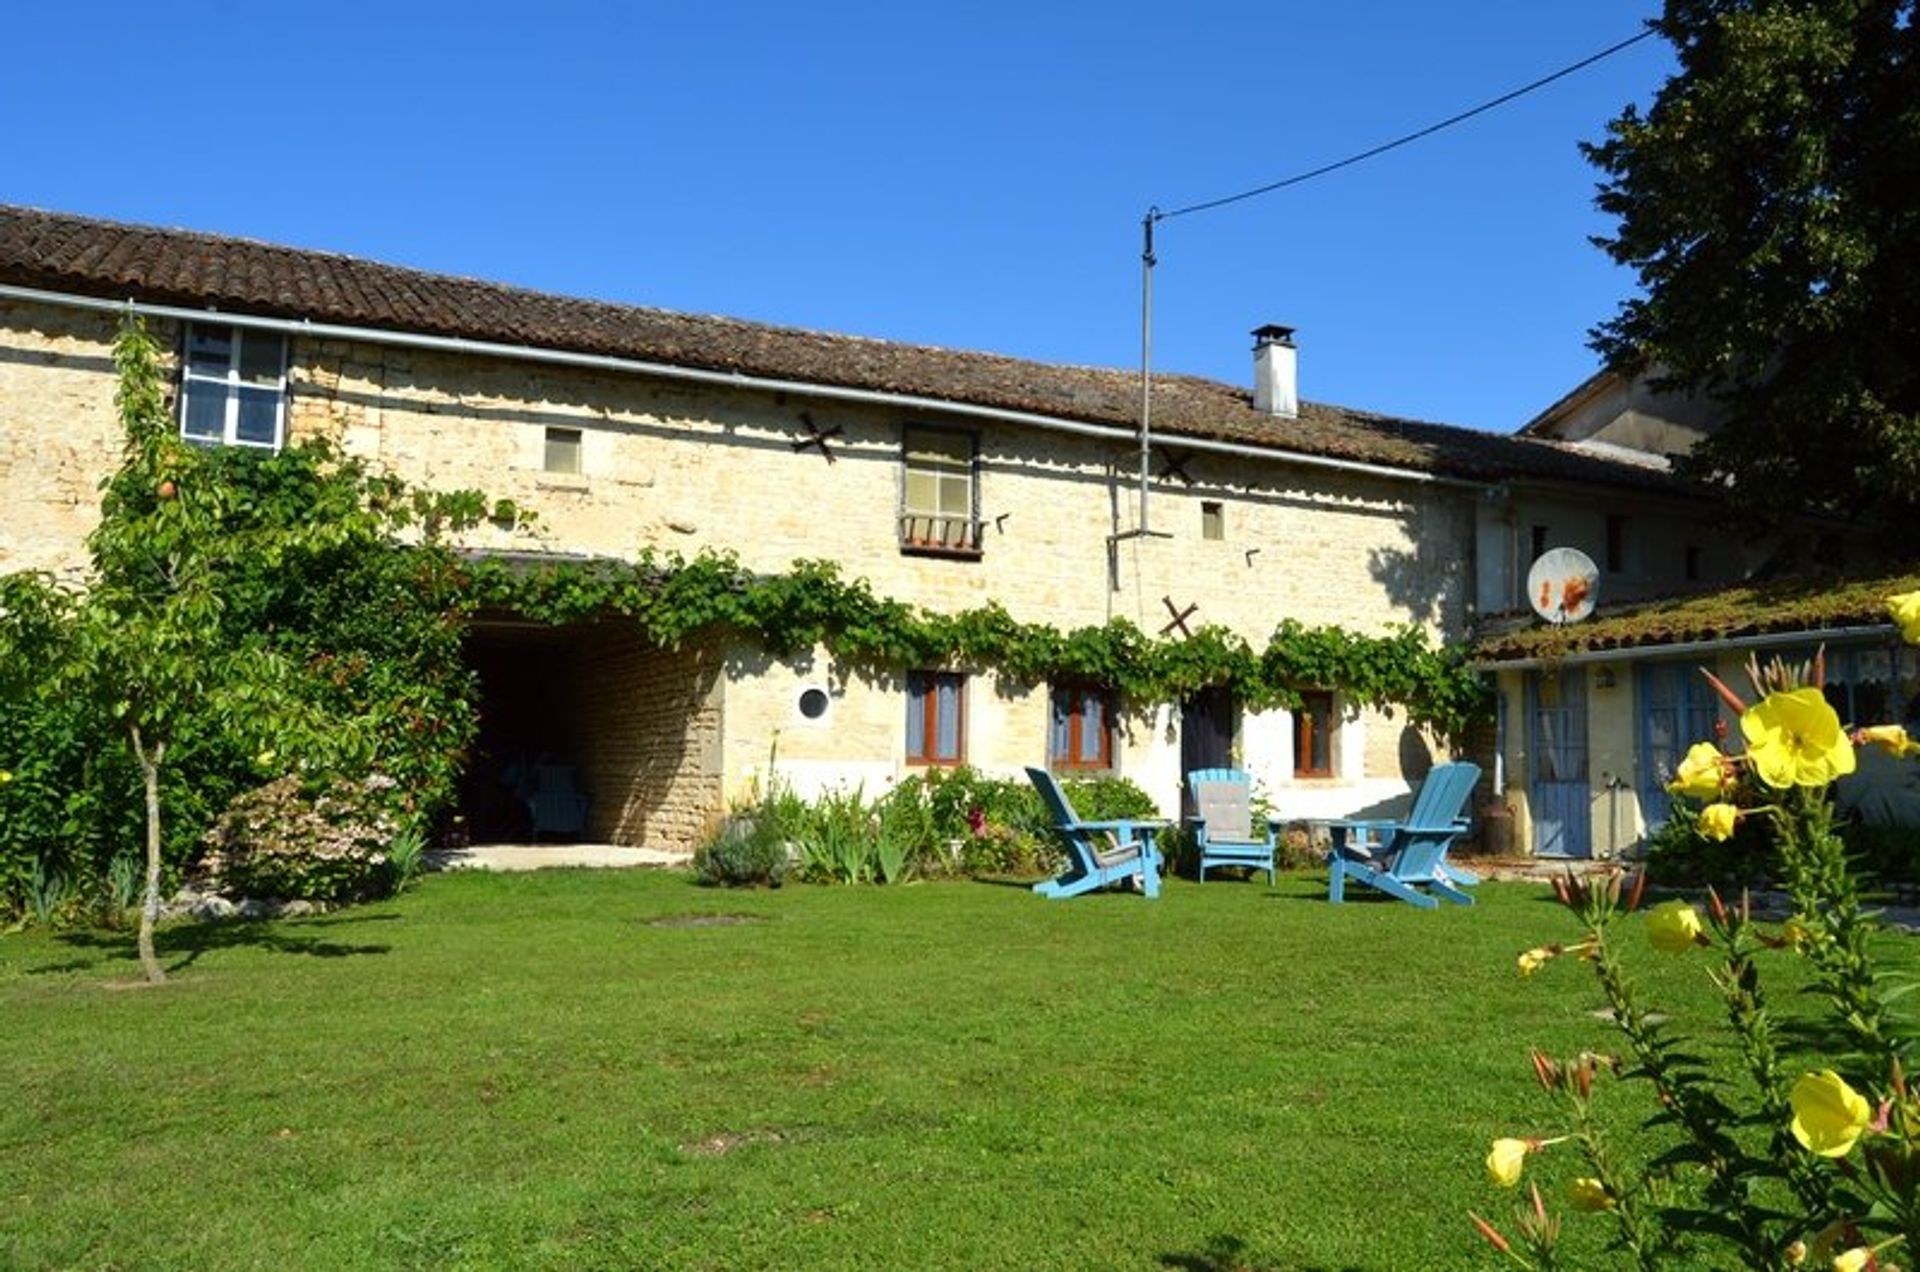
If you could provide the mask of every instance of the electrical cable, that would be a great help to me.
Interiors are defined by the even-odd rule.
[[[1150,223],[1222,207],[1323,176],[1393,150],[1451,127],[1526,95],[1624,50],[1659,33],[1650,25],[1646,30],[1511,91],[1433,124],[1353,155],[1277,181],[1235,194],[1189,205],[1164,212],[1153,209],[1146,218]]]

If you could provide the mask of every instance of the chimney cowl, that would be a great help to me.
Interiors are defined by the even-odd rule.
[[[1297,378],[1297,349],[1294,339],[1294,328],[1269,323],[1255,329],[1253,406],[1261,413],[1283,418],[1297,418],[1299,405]]]

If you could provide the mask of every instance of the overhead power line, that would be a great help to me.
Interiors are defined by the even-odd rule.
[[[1612,45],[1520,87],[1435,123],[1336,161],[1245,191],[1163,212],[1156,210],[1148,214],[1150,220],[1164,220],[1226,206],[1308,181],[1359,163],[1445,130],[1533,92],[1654,36],[1658,31],[1651,27],[1636,35]]]

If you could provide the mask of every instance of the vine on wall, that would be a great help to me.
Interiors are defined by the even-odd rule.
[[[1380,637],[1282,620],[1262,650],[1225,628],[1207,625],[1181,641],[1151,638],[1124,618],[1069,630],[1017,620],[996,603],[947,615],[876,595],[866,580],[846,578],[832,561],[802,560],[780,575],[750,573],[730,554],[703,553],[690,559],[647,551],[635,562],[556,562],[531,570],[490,558],[465,565],[471,602],[555,625],[616,615],[635,623],[647,640],[670,649],[703,632],[727,630],[751,639],[780,657],[822,646],[854,667],[871,670],[953,665],[992,668],[1013,682],[1082,681],[1112,686],[1136,704],[1177,702],[1208,686],[1226,686],[1250,709],[1298,708],[1302,689],[1330,688],[1373,708],[1403,707],[1414,723],[1458,739],[1489,710],[1489,693],[1458,647],[1433,648],[1416,625],[1392,625]]]

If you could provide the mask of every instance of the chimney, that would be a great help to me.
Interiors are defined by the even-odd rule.
[[[1265,325],[1254,330],[1254,385],[1253,404],[1256,411],[1282,418],[1294,418],[1298,416],[1297,355],[1293,328],[1277,325]]]

